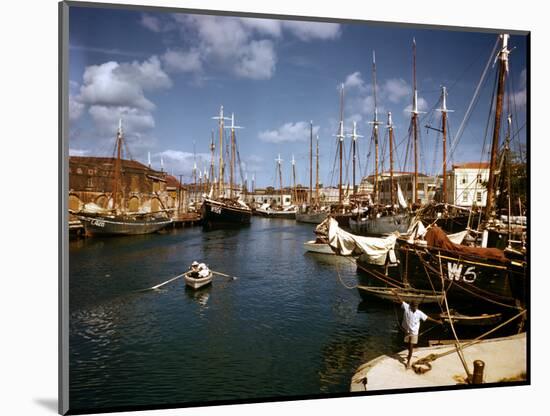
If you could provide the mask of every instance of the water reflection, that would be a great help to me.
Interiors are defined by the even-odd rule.
[[[214,230],[206,232],[201,228],[177,229],[166,233],[133,238],[93,239],[72,242],[70,249],[70,385],[71,406],[76,409],[134,405],[301,395],[325,392],[348,392],[350,377],[363,359],[401,347],[401,341],[395,334],[395,318],[392,309],[361,306],[357,290],[349,290],[342,283],[356,286],[358,275],[354,264],[346,258],[304,252],[303,242],[311,239],[313,226],[292,221],[254,218],[250,227],[236,230]],[[136,292],[164,281],[186,270],[195,259],[201,259],[213,269],[238,278],[215,276],[212,284],[197,290],[187,289],[183,279],[178,279],[156,291]]]

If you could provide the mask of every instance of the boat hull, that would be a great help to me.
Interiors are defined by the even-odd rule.
[[[211,271],[208,276],[203,278],[197,278],[191,277],[188,272],[184,275],[184,279],[187,286],[195,290],[210,284],[212,283],[213,275]]]
[[[393,215],[388,215],[377,218],[351,218],[349,222],[349,226],[353,233],[360,235],[370,235],[377,236],[390,234],[396,231],[400,233],[405,233],[408,229],[410,221],[410,216],[407,214],[397,214]]]
[[[412,289],[395,289],[401,299],[406,302],[416,301],[423,304],[428,303],[443,303],[443,295],[439,294],[435,294],[431,291],[419,290],[410,288]],[[389,301],[397,301],[397,296],[391,289],[383,287],[371,286],[365,286],[359,285],[357,288],[362,299],[367,301],[373,298]]]
[[[295,219],[296,217],[296,212],[294,211],[282,211],[272,210],[256,209],[255,211],[255,215],[256,215],[269,218],[288,219]]]
[[[203,225],[207,227],[228,226],[226,227],[250,225],[251,220],[251,209],[234,206],[230,206],[222,202],[206,199],[203,203],[201,210],[201,214]]]
[[[319,224],[326,219],[328,213],[324,212],[315,212],[313,213],[296,213],[296,221],[298,222],[315,224]]]
[[[401,281],[405,280],[414,288],[423,290],[440,292],[445,289],[449,302],[468,305],[475,309],[482,309],[486,312],[519,307],[526,304],[529,284],[526,272],[526,264],[520,261],[512,261],[505,263],[473,255],[430,247],[423,247],[405,242],[399,241],[396,251],[399,267],[388,268],[387,273],[390,278]],[[358,268],[368,275],[378,280],[381,276],[382,270],[377,272],[373,267],[363,262],[360,257],[357,262]]]
[[[146,220],[126,218],[125,219],[109,218],[98,216],[91,217],[83,216],[78,217],[84,226],[87,235],[140,235],[153,233],[171,224],[173,220],[169,219],[148,219]]]
[[[335,255],[334,251],[333,251],[329,245],[330,244],[322,243],[317,243],[313,240],[304,243],[304,247],[307,251],[317,253],[324,254]]]

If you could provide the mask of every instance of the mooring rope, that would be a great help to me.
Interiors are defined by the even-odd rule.
[[[347,289],[348,289],[352,290],[357,288],[358,285],[357,284],[354,286],[349,286],[344,283],[341,277],[337,261],[335,265],[336,266],[336,270],[338,278],[338,279],[343,286]]]

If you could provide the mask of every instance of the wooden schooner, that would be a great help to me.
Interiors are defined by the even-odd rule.
[[[234,125],[234,115],[230,118],[224,117],[222,105],[218,116],[212,118],[218,120],[219,134],[219,172],[217,189],[211,188],[210,195],[204,199],[201,210],[201,214],[203,225],[208,228],[220,228],[246,225],[250,224],[252,212],[250,208],[235,194],[234,183],[234,168],[236,161],[236,147],[235,130],[241,127]],[[223,144],[224,120],[231,120],[231,125],[229,128],[231,131],[230,146],[231,150],[230,169],[230,181],[229,190],[226,192],[224,181],[225,167],[223,157]]]
[[[112,205],[110,209],[106,209],[99,212],[93,212],[81,211],[75,214],[84,226],[87,235],[132,235],[147,234],[155,232],[171,224],[172,220],[167,216],[166,211],[152,212],[144,212],[132,213],[127,210],[124,201],[124,188],[122,184],[123,171],[122,166],[122,152],[125,145],[121,119],[119,123],[116,139],[115,149],[116,155],[114,162],[112,189],[110,200]]]

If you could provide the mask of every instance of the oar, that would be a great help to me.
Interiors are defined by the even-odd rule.
[[[166,281],[152,287],[140,290],[140,292],[151,290],[155,290],[179,278],[180,278],[186,274],[184,273],[181,274],[176,276],[175,276]]]
[[[238,278],[238,277],[225,274],[220,272],[215,271],[211,269],[210,269],[213,274],[215,274],[230,278],[233,280],[237,280]]]

